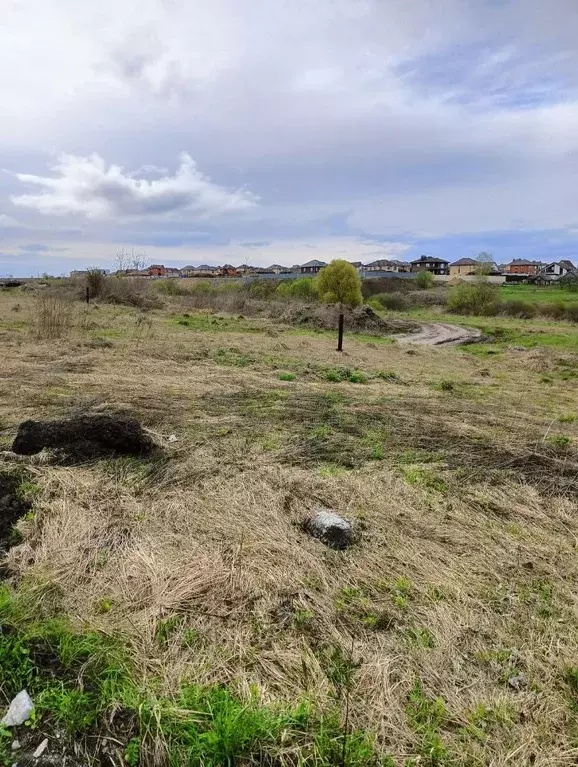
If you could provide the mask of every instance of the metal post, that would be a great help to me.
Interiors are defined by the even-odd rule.
[[[344,314],[340,313],[339,317],[338,334],[338,342],[337,351],[342,351],[343,342],[344,320]]]

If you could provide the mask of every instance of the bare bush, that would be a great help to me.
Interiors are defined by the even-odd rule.
[[[64,294],[51,291],[37,295],[34,299],[32,312],[34,332],[37,339],[53,339],[61,337],[67,334],[73,326],[74,307],[70,298]]]
[[[502,302],[500,309],[501,313],[507,316],[529,319],[535,317],[537,313],[536,306],[528,301],[524,301],[523,299],[515,299]]]
[[[108,303],[131,306],[146,309],[161,308],[163,303],[158,293],[153,290],[150,282],[144,279],[108,277],[105,280],[101,298]]]

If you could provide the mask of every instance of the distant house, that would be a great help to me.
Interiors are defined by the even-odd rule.
[[[538,272],[540,265],[539,263],[525,259],[515,259],[504,267],[504,272],[508,274],[513,274],[529,276],[536,275]]]
[[[278,264],[274,264],[268,267],[267,267],[265,271],[270,273],[279,274],[284,273],[288,271],[287,268],[281,265]]]
[[[571,262],[564,260],[565,261],[553,262],[540,269],[537,275],[537,281],[542,282],[554,282],[559,280],[568,274],[573,274],[578,272]]]
[[[300,270],[301,274],[316,274],[323,268],[328,265],[326,263],[318,260],[312,260],[300,266]]]
[[[364,266],[364,271],[392,271],[391,266],[391,262],[386,259],[380,259],[369,263]]]
[[[166,266],[162,265],[150,265],[147,269],[149,276],[154,277],[158,277],[165,276],[167,272]]]
[[[188,265],[180,268],[180,277],[191,277],[198,276],[198,268],[192,265]]]
[[[224,266],[220,268],[220,274],[223,276],[237,276],[238,274],[237,268],[229,264],[225,264]]]
[[[167,267],[165,272],[165,276],[173,278],[176,277],[180,277],[181,273],[181,270],[177,268]]]
[[[450,276],[463,276],[476,274],[480,266],[480,263],[474,259],[470,258],[463,258],[451,264],[449,270]]]
[[[212,265],[203,264],[198,267],[196,271],[195,276],[200,277],[210,277],[217,276],[220,272],[220,268]]]
[[[395,259],[390,261],[391,271],[401,273],[410,272],[410,264]]]
[[[428,271],[436,275],[449,275],[449,262],[440,258],[423,255],[418,259],[411,261],[411,272]]]

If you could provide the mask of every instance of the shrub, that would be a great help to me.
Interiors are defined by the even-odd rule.
[[[422,270],[417,275],[415,279],[414,284],[420,289],[424,290],[433,287],[434,283],[434,278],[432,273],[428,271]]]
[[[564,319],[566,315],[566,307],[563,301],[556,301],[558,302],[540,303],[535,307],[537,311],[540,315],[558,319]]]
[[[377,302],[383,308],[396,311],[406,311],[409,307],[409,302],[401,293],[381,293],[376,295],[373,300]]]
[[[447,302],[448,310],[455,313],[485,316],[495,316],[498,312],[499,306],[498,289],[493,285],[487,282],[481,280],[473,283],[462,283],[451,289]]]
[[[73,305],[71,299],[66,296],[51,292],[41,294],[35,297],[33,307],[33,322],[36,339],[54,339],[63,336],[71,329],[73,320]]]
[[[189,292],[184,286],[180,284],[178,279],[169,279],[155,280],[153,284],[156,289],[163,294],[171,296],[185,295]]]
[[[251,282],[245,287],[250,296],[259,299],[269,299],[274,297],[280,282],[273,279],[258,279]]]
[[[286,280],[279,283],[276,289],[276,295],[287,298],[297,298],[302,299],[317,300],[317,288],[315,279],[308,277],[303,277],[293,280]]]
[[[279,380],[284,381],[294,381],[296,377],[294,373],[286,372],[281,372],[279,375]]]
[[[511,316],[519,318],[531,318],[536,316],[536,306],[530,302],[519,299],[513,299],[502,303],[500,308],[502,313],[508,316]]]
[[[407,292],[415,287],[413,280],[401,277],[381,277],[377,278],[364,278],[362,281],[362,294],[365,299],[375,296],[382,293],[394,293]]]
[[[578,322],[578,304],[573,304],[566,307],[566,319],[572,322]]]
[[[95,298],[101,296],[103,291],[106,280],[105,274],[99,268],[90,268],[87,273],[86,278],[86,284],[89,290],[89,294],[91,298]]]
[[[161,300],[151,286],[150,282],[144,279],[132,278],[122,278],[114,276],[106,278],[102,295],[102,299],[109,303],[138,307],[139,308],[161,308],[163,304]]]

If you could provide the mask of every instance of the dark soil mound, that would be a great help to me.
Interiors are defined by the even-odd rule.
[[[368,306],[363,306],[353,309],[345,309],[345,332],[361,333],[375,335],[388,335],[399,332],[411,332],[419,327],[417,323],[401,320],[386,320],[382,318]],[[293,325],[302,325],[322,329],[337,330],[338,308],[334,305],[313,304],[309,305],[289,306],[280,318],[282,322]]]
[[[4,555],[10,544],[10,540],[12,536],[12,529],[17,520],[29,510],[30,506],[28,502],[19,499],[18,494],[18,489],[23,477],[19,474],[4,472],[0,472],[0,556]]]
[[[19,454],[30,455],[38,453],[44,448],[50,448],[76,460],[88,459],[106,455],[124,455],[141,456],[150,453],[154,446],[152,441],[143,430],[139,422],[133,419],[100,415],[94,416],[86,415],[67,420],[47,422],[26,421],[20,425],[17,435],[12,446],[12,451]]]

